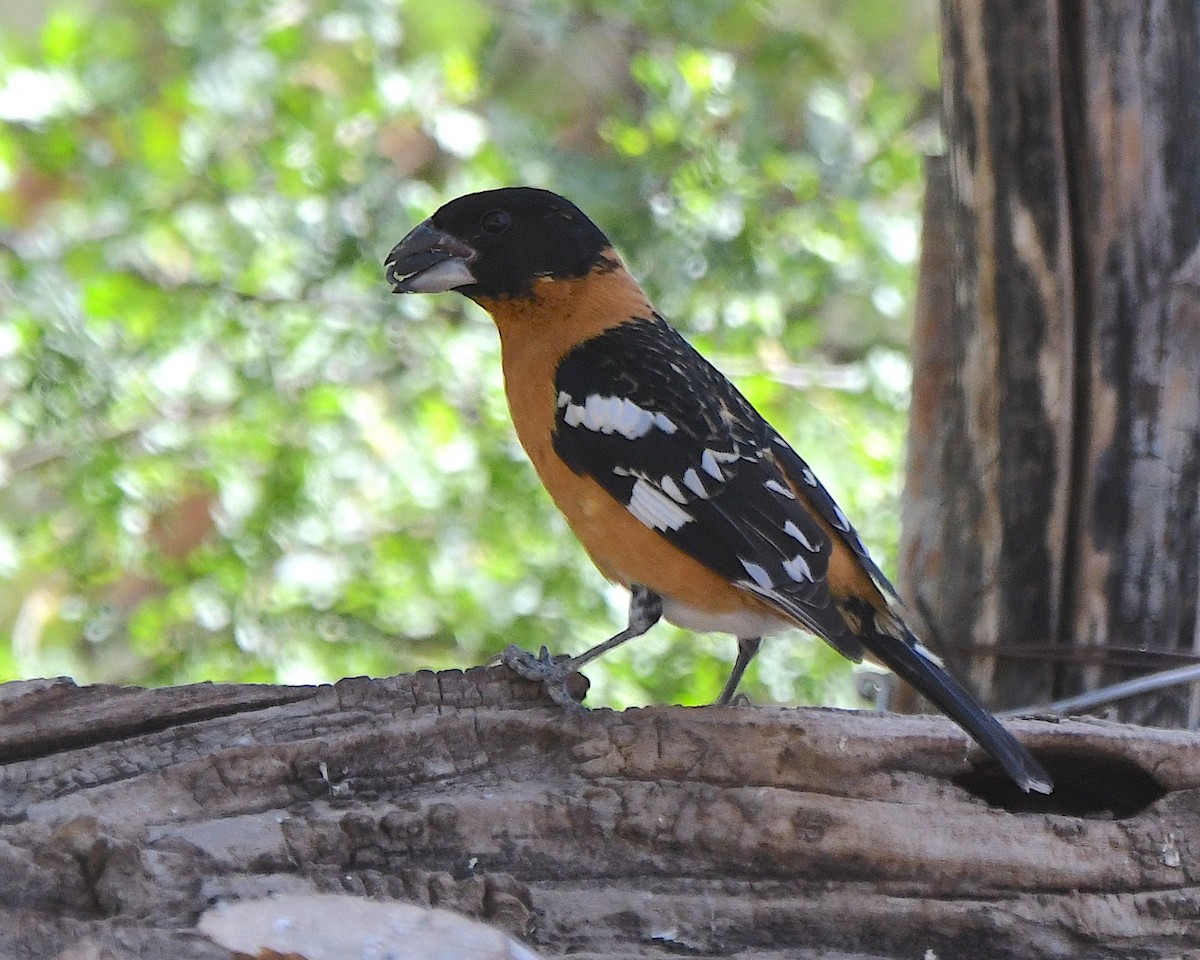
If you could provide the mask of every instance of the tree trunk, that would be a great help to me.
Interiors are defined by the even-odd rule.
[[[811,709],[670,707],[571,716],[539,698],[538,688],[497,668],[302,687],[204,685],[167,689],[77,688],[67,680],[0,685],[0,957],[229,957],[196,931],[197,918],[217,902],[325,893],[434,904],[488,920],[547,954],[602,957],[907,958],[1167,958],[1200,949],[1200,735],[1093,723],[1023,721],[1014,728],[1047,765],[1059,788],[1049,797],[1019,795],[949,720]]]
[[[931,641],[998,706],[1035,704],[1198,658],[1197,601],[1200,594],[1200,74],[1200,3],[1153,2],[1142,4],[946,0],[943,5],[945,118],[949,156],[931,173],[916,343],[914,398],[903,554],[906,592],[925,621]],[[1195,709],[1187,689],[1131,700],[1123,717],[1163,725],[1196,725]]]

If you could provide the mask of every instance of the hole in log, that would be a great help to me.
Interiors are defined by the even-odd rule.
[[[1058,813],[1087,819],[1118,820],[1135,816],[1168,793],[1152,776],[1131,760],[1098,752],[1074,751],[1070,753],[1039,752],[1037,756],[1054,780],[1055,787],[1051,795],[1025,794],[994,764],[981,765],[971,772],[956,778],[956,783],[991,806],[1013,812]]]

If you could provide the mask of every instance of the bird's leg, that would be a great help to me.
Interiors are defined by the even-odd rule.
[[[572,658],[564,664],[574,672],[592,660],[627,641],[644,634],[662,618],[662,601],[659,595],[639,584],[634,584],[631,588],[631,593],[627,627],[607,640]]]
[[[746,669],[759,650],[761,642],[761,637],[739,637],[737,641],[738,645],[738,651],[735,663],[721,693],[715,702],[716,705],[729,705],[733,699],[736,690]]]
[[[541,682],[552,699],[563,706],[578,707],[577,701],[568,692],[567,681],[579,668],[612,649],[647,632],[662,617],[662,602],[660,596],[642,585],[634,584],[631,588],[631,594],[627,627],[603,642],[574,657],[552,656],[544,645],[537,655],[522,650],[515,645],[509,645],[500,656],[501,662],[523,678]]]

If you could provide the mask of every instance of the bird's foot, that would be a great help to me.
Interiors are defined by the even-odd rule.
[[[571,712],[586,712],[579,702],[586,693],[586,680],[573,669],[570,655],[552,655],[544,644],[536,654],[523,650],[514,644],[509,644],[499,656],[499,662],[522,678],[539,683],[554,702]]]
[[[712,706],[728,707],[751,707],[755,705],[749,696],[743,693],[737,693],[729,696],[722,695],[712,702]]]
[[[525,679],[537,681],[555,680],[560,679],[563,671],[562,664],[569,662],[571,657],[565,654],[551,655],[547,646],[542,645],[537,654],[522,649],[514,644],[509,644],[497,658],[499,662]]]

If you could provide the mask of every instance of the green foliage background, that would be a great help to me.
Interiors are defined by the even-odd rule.
[[[57,674],[160,684],[206,679],[303,681],[473,664],[510,642],[576,652],[623,623],[625,597],[596,575],[537,484],[508,426],[491,322],[461,297],[393,298],[382,280],[381,258],[406,230],[455,194],[514,182],[546,186],[572,198],[609,233],[666,315],[727,372],[811,461],[890,569],[894,566],[922,149],[930,146],[937,51],[929,6],[872,0],[747,3],[623,0],[340,0],[114,0],[49,6],[36,25],[0,35],[0,630],[0,678]],[[592,668],[593,700],[611,704],[712,699],[733,656],[733,639],[698,637],[663,626]],[[849,673],[835,654],[798,634],[768,643],[746,690],[759,700],[850,702]]]

